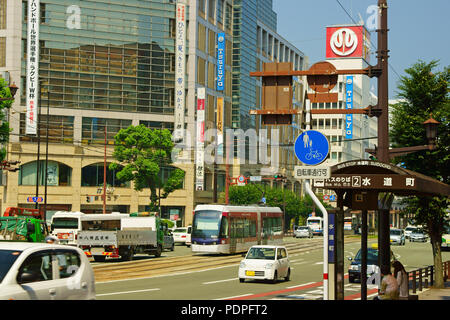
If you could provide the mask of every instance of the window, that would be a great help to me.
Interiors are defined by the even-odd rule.
[[[231,30],[232,22],[232,9],[231,5],[227,3],[225,9],[225,27],[227,30]]]
[[[31,255],[26,259],[20,268],[18,275],[18,280],[19,284],[30,282],[44,281],[53,280],[52,263],[52,258],[50,252],[39,252]],[[25,274],[25,273],[33,275],[33,281],[21,281],[21,276]]]
[[[104,145],[105,133],[105,127],[106,125],[107,136],[107,140],[109,144],[114,144],[114,136],[118,133],[120,129],[124,129],[129,127],[132,123],[132,120],[118,119],[114,119],[92,118],[83,117],[82,122],[82,143],[96,143]]]
[[[52,161],[48,161],[47,166],[47,186],[71,186],[71,179],[72,169],[66,165],[58,162]],[[37,160],[20,166],[19,177],[19,185],[36,185],[37,165]],[[39,185],[45,185],[45,171],[46,165],[45,160],[39,160]]]
[[[224,0],[218,0],[217,7],[217,22],[222,25],[223,25],[223,8]]]
[[[0,67],[5,67],[6,65],[6,37],[0,37]]]
[[[209,0],[208,5],[208,16],[209,18],[211,23],[213,23],[214,19],[215,11],[215,0]]]
[[[74,128],[74,117],[62,116],[49,115],[48,120],[48,138],[50,142],[58,143],[62,143],[73,142]],[[37,142],[38,137],[25,135],[26,114],[21,112],[20,117],[20,141],[26,141]],[[47,130],[47,114],[40,114],[39,126],[41,139],[46,140]]]
[[[81,183],[82,186],[92,187],[96,187],[103,186],[104,178],[104,163],[98,163],[96,164],[90,165],[82,168],[82,172]],[[107,185],[114,187],[128,187],[130,182],[122,181],[116,177],[117,171],[109,169],[109,164],[107,164],[106,177],[106,181]]]
[[[6,12],[7,14],[7,0],[0,0],[0,29],[6,29],[6,21],[7,17]]]
[[[81,260],[77,252],[71,250],[69,251],[57,251],[56,254],[56,259],[58,263],[59,269],[59,278],[63,279],[64,278],[68,278],[75,274],[78,270],[81,265]]]

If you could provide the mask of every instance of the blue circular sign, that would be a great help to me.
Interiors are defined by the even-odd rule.
[[[329,140],[320,132],[313,130],[307,130],[298,136],[295,142],[294,148],[295,154],[300,161],[307,165],[317,165],[323,162],[327,157],[330,150]]]

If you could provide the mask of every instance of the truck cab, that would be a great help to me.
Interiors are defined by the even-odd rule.
[[[5,241],[14,241],[37,242],[45,242],[45,238],[49,235],[48,229],[46,223],[42,220],[31,217],[17,216],[6,216],[0,217],[0,240]]]

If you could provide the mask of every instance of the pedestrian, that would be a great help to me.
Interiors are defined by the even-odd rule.
[[[399,288],[399,298],[401,299],[405,299],[407,300],[409,295],[408,282],[409,282],[407,273],[404,267],[400,261],[397,260],[393,262],[394,274],[397,280]]]
[[[382,266],[381,271],[381,272],[384,276],[382,280],[381,285],[380,291],[378,296],[373,299],[375,300],[398,300],[399,294],[399,288],[398,283],[395,277],[391,274],[390,267],[391,266]]]

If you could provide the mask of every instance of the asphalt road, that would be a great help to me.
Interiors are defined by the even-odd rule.
[[[240,283],[237,276],[239,263],[228,266],[219,267],[198,271],[190,271],[139,279],[113,281],[96,283],[97,299],[102,300],[126,299],[139,300],[208,300],[247,299],[314,299],[321,299],[323,292],[322,282],[323,263],[322,249],[319,245],[317,249],[293,254],[289,256],[291,264],[291,280],[287,282],[282,281],[275,284],[266,283],[261,281],[248,281]],[[407,242],[405,246],[392,246],[392,250],[398,259],[404,264],[407,271],[433,264],[431,247],[430,243],[413,243]],[[350,284],[346,278],[345,283],[345,293],[346,299],[355,299],[359,297],[360,283]],[[173,252],[167,251],[163,253],[162,257],[179,256],[192,256],[190,249],[183,246],[177,246]],[[360,247],[360,242],[345,244],[345,254],[346,258],[355,256]],[[443,261],[450,260],[450,252],[442,252]],[[309,239],[294,239],[300,244],[309,241]],[[347,272],[350,261],[345,258],[345,272]],[[376,287],[368,287],[369,296],[374,292]],[[149,259],[146,255],[136,259]],[[285,241],[292,241],[292,238],[286,238]],[[369,244],[376,241],[369,239]]]

